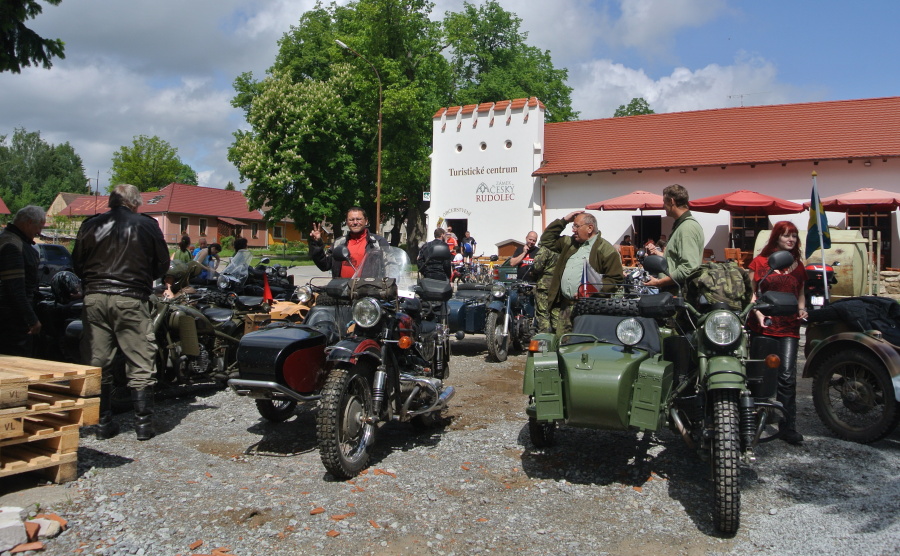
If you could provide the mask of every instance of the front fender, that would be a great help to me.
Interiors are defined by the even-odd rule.
[[[487,307],[489,311],[502,312],[506,312],[506,301],[494,300],[489,303]]]
[[[707,358],[705,372],[701,367],[701,376],[705,377],[707,388],[709,390],[725,388],[734,388],[745,389],[747,381],[746,372],[742,363],[737,357],[720,355]]]
[[[802,375],[805,379],[814,376],[819,365],[836,353],[849,350],[867,350],[881,361],[890,374],[894,390],[895,399],[900,403],[900,355],[894,346],[881,338],[873,337],[872,333],[856,332],[842,332],[828,337],[817,343],[806,359]]]
[[[354,364],[362,357],[372,358],[377,363],[381,364],[381,346],[374,340],[367,338],[363,339],[345,339],[327,348],[327,356],[326,360],[329,362],[344,362]]]

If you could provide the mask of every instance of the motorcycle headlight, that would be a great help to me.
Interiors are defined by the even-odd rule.
[[[312,298],[312,289],[308,286],[299,286],[296,291],[297,298],[299,303],[308,303]]]
[[[223,274],[218,277],[217,282],[217,288],[221,291],[227,291],[230,287],[230,282],[227,277],[227,276]]]
[[[277,272],[278,276],[282,278],[286,278],[288,273],[286,267],[278,267]]]
[[[637,320],[633,318],[628,318],[619,322],[616,328],[616,336],[621,343],[627,346],[632,346],[640,342],[644,336],[644,329],[642,324]]]
[[[275,271],[272,267],[266,267],[265,269],[265,273],[270,276],[273,276]]]
[[[380,303],[373,298],[366,297],[358,301],[353,305],[352,316],[356,324],[364,328],[370,328],[376,325],[379,321],[382,315],[382,309]]]
[[[738,317],[733,313],[729,311],[715,311],[708,316],[704,326],[704,330],[707,338],[713,343],[720,346],[727,346],[732,344],[739,340],[742,330],[741,323]]]
[[[497,298],[501,298],[506,294],[506,290],[505,286],[501,283],[494,283],[491,288],[491,293],[493,297]]]

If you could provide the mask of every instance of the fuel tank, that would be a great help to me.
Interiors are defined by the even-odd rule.
[[[240,378],[246,380],[274,381],[302,394],[309,394],[319,389],[325,378],[325,357],[326,335],[316,329],[303,325],[286,325],[267,328],[244,335],[240,342],[237,353],[237,359]]]

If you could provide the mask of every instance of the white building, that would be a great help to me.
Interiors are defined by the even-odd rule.
[[[802,203],[809,200],[814,170],[822,198],[864,187],[900,191],[900,97],[889,98],[735,108],[543,124],[543,105],[535,98],[442,109],[434,115],[431,193],[428,226],[433,229],[441,218],[459,235],[467,228],[479,242],[479,250],[490,255],[507,240],[523,241],[528,230],[542,230],[548,222],[589,204],[638,190],[660,193],[665,186],[679,182],[696,198],[744,189]],[[759,216],[725,212],[710,214],[693,212],[704,227],[708,247],[720,259],[731,244],[751,250],[756,232],[783,218],[793,221],[805,231],[809,212],[784,216]],[[615,244],[638,227],[647,238],[671,233],[671,220],[661,211],[644,211],[640,227],[638,211],[595,212],[603,236]],[[832,226],[881,231],[885,249],[885,266],[900,266],[900,250],[896,211],[876,213],[827,213]]]

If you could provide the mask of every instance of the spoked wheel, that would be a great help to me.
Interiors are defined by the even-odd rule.
[[[740,450],[738,400],[739,395],[737,391],[719,389],[712,392],[713,410],[714,438],[712,444],[712,468],[714,484],[714,522],[717,529],[724,533],[734,533],[738,530],[740,515],[740,475],[739,462]]]
[[[555,438],[556,422],[540,422],[533,418],[529,418],[529,431],[530,439],[535,448],[543,448],[551,446],[555,444]]]
[[[256,404],[258,411],[262,417],[271,422],[279,423],[285,421],[293,415],[297,405],[296,400],[288,400],[280,399],[276,400],[264,399],[257,399]]]
[[[868,352],[856,350],[838,352],[828,359],[817,370],[814,377],[812,394],[816,412],[824,424],[839,438],[862,443],[871,443],[883,438],[895,429],[900,421],[900,412],[889,373],[880,360]]]
[[[492,312],[487,316],[485,330],[488,352],[491,358],[498,362],[502,362],[506,360],[508,356],[508,338],[503,336],[504,327],[505,313]]]
[[[367,464],[369,457],[369,446],[375,433],[375,427],[372,423],[373,401],[369,382],[359,366],[332,369],[322,390],[320,405],[316,420],[317,441],[321,459],[326,470],[338,479],[349,479],[357,475]]]

